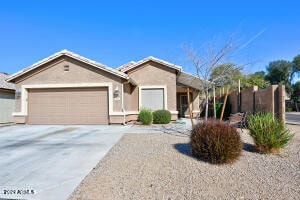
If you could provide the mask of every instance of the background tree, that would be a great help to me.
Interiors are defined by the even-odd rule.
[[[282,60],[280,60],[276,61],[270,62],[267,68],[267,74],[264,78],[272,84],[280,84],[285,85],[287,93],[290,94],[291,94],[291,89],[290,78],[293,65],[293,63],[288,61]]]
[[[226,63],[228,64],[222,64],[213,69],[209,80],[211,81],[215,80],[214,82],[217,87],[226,86],[236,87],[238,84],[239,79],[241,79],[242,75],[242,67],[240,67],[235,64],[231,63]]]
[[[291,72],[290,77],[290,83],[292,84],[293,79],[295,74],[299,72],[300,72],[300,55],[299,55],[295,57],[294,58],[292,64]]]
[[[265,73],[264,71],[260,71],[252,74],[244,75],[243,76],[241,80],[241,88],[245,88],[253,86],[258,86],[258,88],[263,89],[270,85],[269,81],[266,81],[265,78]]]
[[[296,109],[297,113],[299,111],[298,104],[299,100],[300,102],[300,81],[296,82],[292,87],[293,91],[292,96],[292,98],[295,104]]]
[[[300,99],[300,82],[297,82],[293,85],[292,86],[292,92],[291,96],[293,101],[295,105],[296,111],[299,112],[298,103],[298,102]],[[293,64],[291,71],[290,80],[291,85],[293,82],[294,77],[295,78],[296,73],[300,73],[300,55],[294,57],[292,64]]]

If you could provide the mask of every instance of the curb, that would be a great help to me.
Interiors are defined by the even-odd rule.
[[[300,123],[294,122],[287,122],[284,124],[293,125],[299,125],[300,127]]]
[[[7,123],[3,124],[0,124],[0,128],[9,126],[16,125],[16,123]]]

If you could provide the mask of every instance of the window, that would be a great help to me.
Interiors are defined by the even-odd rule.
[[[153,111],[161,109],[166,109],[165,106],[165,99],[164,88],[144,88],[140,90],[141,92],[140,96],[141,100],[140,103],[140,108],[145,108],[153,110]]]

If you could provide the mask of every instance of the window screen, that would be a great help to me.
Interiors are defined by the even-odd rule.
[[[153,89],[142,89],[141,92],[141,108],[145,108],[153,110],[153,111],[161,109],[165,109],[164,106],[164,89],[162,88],[157,88]]]

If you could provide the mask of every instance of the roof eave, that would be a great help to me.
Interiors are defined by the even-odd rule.
[[[77,54],[75,54],[66,50],[63,50],[50,56],[42,60],[37,62],[30,66],[24,69],[13,74],[6,79],[9,82],[13,82],[13,80],[41,66],[46,63],[51,61],[59,57],[64,55],[80,61],[93,66],[97,68],[107,72],[128,80],[129,77],[124,73],[113,69],[106,66],[95,61],[88,59]]]
[[[183,71],[182,70],[182,67],[168,62],[162,60],[154,57],[152,56],[150,56],[146,58],[137,62],[134,64],[128,67],[127,69],[123,70],[123,72],[126,72],[137,67],[138,66],[139,66],[147,62],[152,61],[166,66],[174,69],[179,72]]]
[[[14,91],[16,91],[16,89],[8,88],[2,88],[1,86],[0,90]]]

